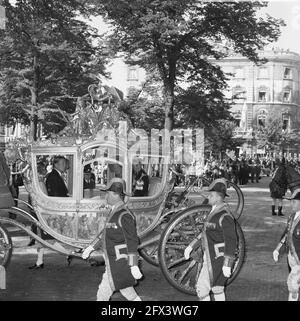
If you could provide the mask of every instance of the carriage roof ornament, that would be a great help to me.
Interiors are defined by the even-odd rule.
[[[52,137],[53,143],[57,143],[58,140],[65,140],[80,146],[85,141],[93,140],[104,130],[117,129],[119,125],[119,121],[122,120],[126,121],[129,129],[132,126],[127,115],[120,110],[120,105],[123,100],[124,96],[123,92],[114,86],[103,85],[100,77],[97,77],[98,81],[98,84],[92,84],[88,86],[88,93],[80,97],[77,97],[76,108],[74,113],[70,114],[59,109],[62,116],[67,125],[64,129],[57,134],[53,134]]]

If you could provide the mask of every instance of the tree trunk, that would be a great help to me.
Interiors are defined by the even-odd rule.
[[[38,99],[38,82],[39,72],[37,58],[37,54],[35,54],[33,60],[33,69],[34,73],[33,78],[33,86],[31,92],[31,102],[32,106],[31,113],[31,134],[34,141],[36,141],[38,137],[37,138],[38,126],[38,120],[37,111],[38,105],[37,107]]]
[[[164,90],[165,98],[165,127],[166,133],[165,139],[166,139],[164,147],[164,152],[167,153],[170,158],[170,164],[174,164],[174,141],[170,135],[173,129],[174,121],[174,89],[169,86],[165,86]]]
[[[165,88],[165,129],[171,131],[173,130],[174,122],[174,89],[169,88]]]

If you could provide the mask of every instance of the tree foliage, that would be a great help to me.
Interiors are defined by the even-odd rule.
[[[110,36],[112,48],[117,52],[123,51],[128,62],[144,67],[148,71],[158,70],[163,85],[165,113],[165,127],[171,130],[173,125],[176,87],[183,81],[193,88],[198,87],[199,91],[206,89],[201,87],[208,79],[213,88],[217,87],[224,81],[224,74],[217,65],[212,62],[211,58],[218,59],[228,56],[232,50],[236,53],[240,53],[256,63],[262,62],[258,55],[258,50],[263,49],[265,45],[277,39],[280,33],[280,26],[283,25],[282,21],[269,16],[263,19],[257,16],[257,11],[267,4],[260,2],[205,2],[198,0],[113,0],[109,1],[103,0],[89,0],[93,3],[98,4],[99,11],[114,28],[114,32]]]
[[[2,2],[6,9],[7,22],[6,29],[0,31],[0,79],[1,83],[0,100],[0,114],[2,123],[9,123],[18,120],[26,123],[31,122],[34,137],[36,135],[38,122],[43,124],[46,131],[58,132],[64,125],[61,115],[57,112],[58,108],[70,112],[74,111],[77,97],[86,94],[88,85],[97,80],[96,76],[104,73],[104,65],[107,54],[101,47],[101,43],[96,30],[88,26],[86,22],[78,19],[78,15],[89,16],[93,11],[94,6],[83,1],[33,0],[17,0],[14,6],[6,0]]]
[[[161,83],[158,78],[156,74],[148,74],[147,78],[140,88],[134,88],[130,89],[126,99],[120,107],[123,112],[128,115],[134,128],[140,128],[146,130],[149,134],[151,131],[151,129],[155,128],[161,130],[164,126],[164,102],[161,93]]]
[[[227,150],[234,150],[243,143],[241,139],[234,138],[235,133],[236,125],[235,121],[227,120],[220,120],[216,122],[216,126],[212,127],[207,130],[207,135],[205,135],[206,139],[205,145],[207,150],[212,151],[215,153],[225,152]]]
[[[257,131],[256,138],[259,148],[265,148],[268,150],[276,150],[280,149],[286,151],[288,146],[294,146],[300,144],[300,131],[298,128],[292,129],[288,128],[284,128],[282,117],[281,117],[274,113],[271,113],[266,119],[265,126],[258,126]]]

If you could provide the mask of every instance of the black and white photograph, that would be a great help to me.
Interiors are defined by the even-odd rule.
[[[245,1],[209,0],[0,0],[0,307],[11,301],[75,301],[96,302],[98,317],[174,316],[199,317],[206,301],[299,301],[300,273],[300,0]]]

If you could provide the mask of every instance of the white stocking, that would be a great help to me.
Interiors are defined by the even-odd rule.
[[[37,259],[36,265],[40,265],[43,264],[43,258],[45,249],[43,248],[41,248],[37,250],[37,256],[38,254]]]
[[[288,301],[298,301],[299,294],[294,292],[290,292],[289,294]]]
[[[226,301],[225,298],[225,294],[223,291],[222,293],[214,294],[214,297],[215,301]]]

